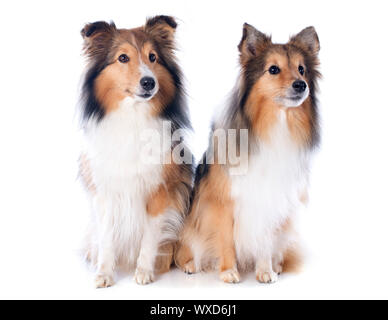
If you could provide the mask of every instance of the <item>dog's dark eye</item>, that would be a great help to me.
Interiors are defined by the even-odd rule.
[[[299,69],[299,73],[303,76],[305,72],[305,70],[303,66],[299,66],[298,71]]]
[[[125,54],[121,54],[118,59],[119,62],[123,63],[127,63],[129,61],[129,57]]]
[[[269,68],[269,73],[273,75],[279,74],[281,70],[280,69],[280,68],[274,65]]]
[[[156,55],[152,53],[150,53],[149,56],[150,63],[151,61],[152,63],[156,61]]]

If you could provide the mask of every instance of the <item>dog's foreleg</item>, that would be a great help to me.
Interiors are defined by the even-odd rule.
[[[135,280],[138,284],[143,285],[149,284],[154,281],[155,265],[155,261],[157,256],[162,234],[163,222],[163,215],[155,217],[151,216],[147,216],[147,221],[145,231],[142,238],[140,251],[139,256],[137,260],[137,266],[135,274]]]
[[[95,202],[95,209],[97,221],[98,245],[97,271],[95,278],[95,286],[98,288],[104,288],[112,286],[114,283],[113,276],[114,278],[115,256],[115,252],[113,244],[113,215],[111,211],[112,209],[106,199],[98,197]]]
[[[270,236],[264,237],[260,241],[258,257],[256,263],[256,278],[258,282],[265,283],[275,283],[278,279],[278,275],[274,272],[272,262],[272,258],[273,244]]]

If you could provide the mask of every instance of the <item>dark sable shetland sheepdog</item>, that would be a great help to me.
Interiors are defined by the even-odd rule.
[[[174,55],[174,35],[177,24],[172,17],[158,16],[148,20],[144,26],[132,29],[117,29],[113,23],[97,22],[86,25],[81,32],[84,39],[84,49],[88,62],[83,86],[82,109],[86,141],[85,150],[80,159],[80,174],[90,196],[92,207],[92,218],[86,244],[86,256],[97,268],[95,283],[98,288],[112,286],[115,267],[136,267],[135,280],[139,285],[153,282],[155,271],[162,272],[169,270],[178,233],[190,203],[193,172],[191,164],[164,161],[154,162],[145,161],[144,152],[145,142],[141,139],[144,133],[162,134],[165,122],[169,123],[169,132],[190,127],[182,85],[181,73]],[[158,150],[160,156],[166,159],[173,154],[174,145],[166,144]],[[151,147],[159,148],[161,144],[155,143]]]
[[[241,69],[241,74],[229,106],[213,123],[213,130],[248,129],[246,151],[241,151],[240,158],[249,160],[245,174],[233,174],[230,160],[222,164],[216,151],[219,145],[209,147],[214,153],[213,162],[202,163],[197,170],[193,201],[189,217],[186,221],[175,258],[176,264],[186,272],[193,273],[217,265],[223,281],[233,283],[240,281],[239,270],[255,269],[257,281],[265,283],[275,282],[281,272],[294,266],[299,259],[297,239],[294,227],[294,217],[299,205],[306,201],[310,159],[314,148],[319,142],[319,129],[316,96],[316,82],[320,75],[317,69],[318,65],[319,39],[313,27],[305,29],[284,45],[273,44],[270,37],[245,23],[242,40],[239,45]],[[244,136],[237,134],[237,144],[242,144]]]

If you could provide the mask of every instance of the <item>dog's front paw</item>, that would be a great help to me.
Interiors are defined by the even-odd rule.
[[[101,273],[102,274],[97,274],[95,278],[95,287],[98,288],[106,288],[111,286],[115,284],[114,283],[113,276],[107,274]]]
[[[257,271],[256,276],[257,281],[258,281],[261,283],[273,283],[277,282],[278,278],[278,274],[272,271],[268,272]]]
[[[273,267],[275,273],[279,275],[283,272],[283,264],[281,263],[276,263]]]
[[[238,271],[234,269],[230,269],[220,273],[220,278],[223,282],[228,283],[239,283],[240,281],[240,276]]]
[[[192,260],[190,261],[183,266],[183,270],[185,273],[190,275],[195,273],[197,272],[195,266],[194,260]]]
[[[145,270],[137,267],[134,278],[137,284],[142,285],[146,285],[152,283],[154,280],[154,273],[153,271]]]

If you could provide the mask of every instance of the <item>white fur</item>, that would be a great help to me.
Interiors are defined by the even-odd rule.
[[[274,282],[276,278],[272,270],[272,260],[279,251],[284,249],[294,240],[291,235],[284,234],[275,238],[275,230],[289,217],[294,214],[300,204],[300,195],[306,186],[308,177],[309,157],[307,153],[299,148],[291,139],[284,111],[280,111],[276,126],[271,133],[271,141],[267,143],[260,141],[258,149],[250,156],[248,173],[240,176],[231,176],[232,190],[232,196],[236,203],[234,233],[236,252],[239,265],[244,266],[256,266],[256,272],[261,272],[265,282]]]
[[[92,120],[88,123],[86,130],[86,154],[89,161],[93,178],[97,191],[92,200],[93,211],[88,242],[88,250],[97,267],[96,285],[101,284],[101,277],[113,278],[113,271],[118,263],[123,264],[127,267],[137,267],[136,281],[142,285],[153,280],[154,264],[161,242],[174,238],[182,222],[179,214],[171,210],[155,218],[149,216],[146,212],[146,202],[149,195],[163,183],[162,174],[162,164],[147,164],[140,155],[145,143],[141,138],[143,131],[147,129],[155,130],[161,134],[162,130],[162,120],[151,116],[151,107],[146,101],[140,102],[131,98],[125,98],[117,110],[109,113],[98,123]],[[154,147],[160,149],[160,145]]]
[[[286,96],[287,97],[280,97],[276,99],[279,103],[285,107],[290,108],[295,108],[301,106],[303,103],[308,97],[310,93],[310,91],[308,85],[307,85],[306,89],[303,94],[299,99],[293,99]],[[290,91],[288,95],[291,97],[295,95],[295,94],[292,89],[288,90]]]
[[[147,101],[151,100],[154,95],[159,91],[159,84],[157,78],[147,65],[142,62],[139,67],[139,70],[141,74],[141,78],[145,77],[149,77],[153,78],[155,82],[155,86],[153,90],[150,92],[151,96],[145,100]],[[139,84],[136,90],[136,94],[137,96],[141,96],[144,92],[144,90]],[[136,97],[135,99],[140,101],[144,99],[140,97]]]

